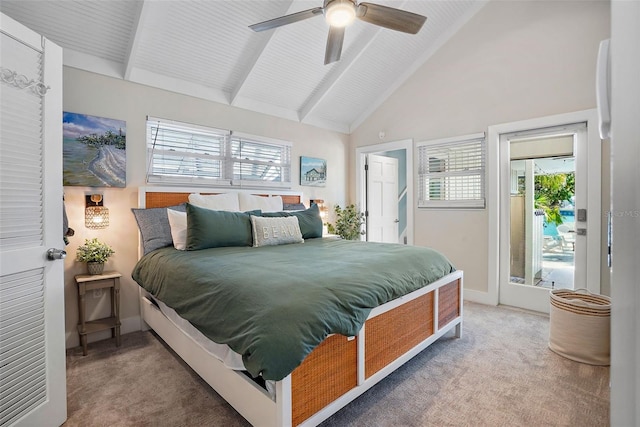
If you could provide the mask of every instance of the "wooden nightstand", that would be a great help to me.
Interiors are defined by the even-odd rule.
[[[112,329],[112,335],[116,340],[116,346],[120,346],[120,332],[119,303],[120,280],[121,274],[117,272],[112,271],[97,275],[76,275],[75,280],[78,286],[79,292],[78,304],[79,312],[79,318],[78,331],[83,350],[83,355],[87,355],[87,334],[104,330]],[[110,288],[111,298],[111,313],[110,317],[90,321],[86,321],[85,316],[85,294],[89,291],[104,288]]]

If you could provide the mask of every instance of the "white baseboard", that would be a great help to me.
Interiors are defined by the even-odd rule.
[[[492,296],[488,292],[484,292],[470,289],[464,289],[464,300],[478,303],[488,305],[493,305],[493,306],[497,305],[497,302],[493,300]]]

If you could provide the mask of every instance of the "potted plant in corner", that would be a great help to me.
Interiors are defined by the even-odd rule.
[[[96,237],[92,239],[85,239],[85,243],[78,247],[76,254],[77,261],[84,262],[87,264],[87,270],[90,275],[95,275],[102,274],[104,268],[104,264],[108,259],[112,255],[115,253],[111,247],[105,243],[100,242]]]
[[[336,217],[335,225],[327,223],[327,231],[332,234],[336,234],[346,240],[356,240],[360,239],[360,236],[366,234],[362,229],[365,219],[364,213],[360,212],[354,204],[350,204],[343,209],[337,204],[334,209]]]

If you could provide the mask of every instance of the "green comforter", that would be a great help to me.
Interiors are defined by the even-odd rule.
[[[326,239],[307,239],[304,243],[254,248],[250,247],[231,247],[179,252],[172,247],[159,249],[144,256],[136,265],[132,274],[133,279],[154,296],[172,308],[214,342],[225,344],[242,356],[246,368],[254,377],[259,375],[268,380],[280,380],[293,371],[312,350],[330,334],[356,335],[373,308],[424,286],[456,270],[443,255],[429,248],[342,240]]]

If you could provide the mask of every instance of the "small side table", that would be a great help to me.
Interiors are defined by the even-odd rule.
[[[120,333],[119,302],[120,280],[121,274],[114,271],[109,271],[99,275],[76,275],[75,280],[78,286],[79,292],[78,304],[79,312],[79,318],[78,331],[83,350],[83,355],[87,355],[87,334],[104,330],[112,329],[112,338],[115,337],[116,341],[116,346],[120,347]],[[85,316],[85,294],[90,290],[110,288],[111,300],[111,313],[110,317],[90,321],[86,321]]]

